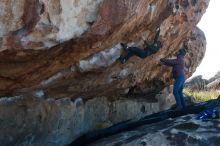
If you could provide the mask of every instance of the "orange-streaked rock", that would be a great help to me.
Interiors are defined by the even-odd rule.
[[[204,56],[206,43],[204,34],[196,26],[208,6],[209,0],[194,1],[182,0],[171,1],[167,0],[159,0],[153,1],[147,0],[129,0],[125,1],[117,0],[100,0],[96,1],[88,0],[71,1],[59,0],[54,1],[36,0],[29,1],[23,0],[17,4],[10,0],[0,2],[4,9],[1,9],[0,38],[0,95],[17,95],[31,93],[37,90],[43,90],[46,95],[58,98],[65,97],[76,97],[80,96],[91,97],[100,95],[111,96],[114,94],[126,94],[129,88],[133,88],[138,86],[142,87],[149,83],[149,86],[153,85],[155,80],[163,82],[163,87],[170,83],[171,77],[170,70],[158,63],[159,59],[163,57],[172,57],[179,48],[184,42],[188,44],[189,52],[186,61],[187,73],[190,77]],[[161,30],[160,39],[163,44],[163,48],[155,54],[143,60],[136,57],[131,58],[126,64],[120,64],[117,60],[121,52],[120,42],[124,42],[136,46],[142,47],[144,39],[151,43],[155,35],[155,29],[160,26]]]

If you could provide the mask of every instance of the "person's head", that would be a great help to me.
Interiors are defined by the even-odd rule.
[[[162,43],[159,41],[158,40],[155,44],[156,47],[161,48],[163,47]]]
[[[183,47],[178,51],[177,56],[179,56],[180,55],[185,56],[187,51],[185,47]]]

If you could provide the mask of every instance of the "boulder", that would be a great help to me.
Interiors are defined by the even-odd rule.
[[[109,146],[117,145],[126,146],[146,146],[150,145],[157,146],[167,146],[174,145],[183,146],[187,145],[191,146],[196,145],[209,145],[216,146],[220,144],[218,131],[220,130],[219,124],[219,119],[211,120],[207,120],[203,121],[195,119],[195,115],[188,115],[173,119],[165,120],[165,121],[149,125],[144,126],[134,129],[130,131],[115,135],[98,141],[89,145],[94,146],[104,146],[102,145]]]
[[[12,145],[37,146],[41,145],[52,146],[59,146],[66,145],[85,132],[108,126],[132,118],[138,118],[145,114],[160,111],[158,101],[152,102],[147,99],[151,98],[155,100],[155,96],[146,96],[140,100],[133,98],[127,98],[127,94],[137,91],[147,95],[151,94],[155,95],[167,86],[172,84],[171,68],[167,68],[159,63],[159,59],[166,57],[173,58],[181,46],[187,45],[188,51],[186,58],[186,73],[188,77],[194,72],[204,56],[206,47],[206,41],[204,33],[196,26],[209,5],[209,0],[128,0],[124,1],[120,0],[21,0],[17,1],[11,0],[0,0],[0,7],[0,128],[0,144],[7,146]],[[143,47],[144,42],[152,43],[159,26],[161,31],[159,38],[164,46],[158,52],[144,59],[133,57],[125,64],[121,64],[118,59],[123,52],[120,41],[132,46]]]
[[[201,75],[197,76],[196,76],[187,80],[185,84],[185,87],[191,90],[195,90],[198,91],[202,90],[206,90],[207,88],[208,82],[209,84],[208,80],[204,79],[203,79]]]
[[[151,102],[141,99],[127,99],[121,98],[110,101],[105,97],[97,97],[86,101],[81,98],[77,98],[76,100],[71,100],[68,98],[58,99],[56,100],[52,98],[47,99],[32,97],[33,98],[27,97],[18,96],[10,98],[6,97],[0,99],[0,146],[10,146],[14,145],[23,146],[38,146],[42,145],[47,146],[63,146],[69,144],[78,137],[85,133],[102,128],[105,128],[129,119],[138,119],[146,115],[159,111],[159,104],[156,102]]]
[[[200,63],[205,53],[206,42],[205,37],[202,31],[195,26],[197,24],[208,7],[209,0],[192,1],[186,0],[166,0],[160,1],[130,0],[126,1],[116,0],[23,0],[16,2],[12,0],[4,1],[0,2],[1,7],[0,24],[0,95],[15,96],[33,92],[39,90],[43,90],[47,96],[59,98],[67,97],[76,98],[80,96],[93,97],[94,95],[98,96],[119,95],[123,94],[125,90],[146,83],[154,84],[155,79],[164,83],[163,88],[171,83],[171,74],[170,69],[159,64],[159,59],[165,57],[174,57],[179,48],[184,44],[188,46],[188,54],[186,57],[186,67],[188,77],[192,74]],[[161,30],[159,38],[164,46],[158,52],[144,59],[136,57],[131,58],[126,64],[120,64],[117,60],[122,52],[119,43],[124,42],[131,46],[143,47],[143,42],[146,41],[152,43],[156,30],[159,26]]]

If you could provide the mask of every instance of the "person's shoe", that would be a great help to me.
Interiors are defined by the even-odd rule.
[[[126,52],[128,50],[128,46],[126,44],[122,43],[119,44],[123,47],[123,48]]]
[[[125,58],[120,56],[119,59],[119,60],[123,65],[126,61],[126,59]]]
[[[175,103],[174,105],[172,105],[170,109],[173,110],[174,110],[178,107],[177,106]]]
[[[175,104],[176,105],[171,106],[170,110],[171,109],[172,110],[180,110],[184,108],[185,107],[180,106]]]
[[[159,26],[156,30],[156,32],[160,31],[160,27]]]
[[[184,108],[182,106],[178,106],[173,110],[182,110]]]

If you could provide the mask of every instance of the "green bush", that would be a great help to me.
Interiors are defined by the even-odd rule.
[[[202,91],[194,91],[187,88],[186,87],[183,91],[183,93],[187,95],[187,96],[191,96],[195,98],[194,99],[197,101],[207,101],[211,99],[215,99],[219,96],[220,92],[219,90]]]

